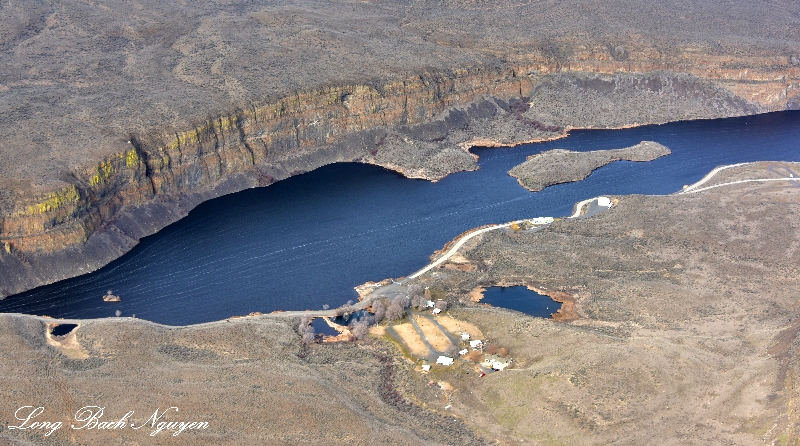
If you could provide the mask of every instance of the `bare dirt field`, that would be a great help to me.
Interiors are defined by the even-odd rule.
[[[394,325],[393,324],[392,328],[398,336],[399,340],[412,356],[418,358],[427,358],[429,351],[426,345],[424,344],[419,335],[411,323],[403,323]]]
[[[452,345],[450,341],[440,329],[427,319],[423,317],[415,317],[416,322],[420,327],[423,334],[431,345],[438,351],[443,352],[448,346]]]
[[[471,339],[484,339],[483,333],[479,330],[477,326],[468,322],[454,318],[446,314],[437,316],[437,321],[451,333],[457,336],[465,332],[470,334]]]

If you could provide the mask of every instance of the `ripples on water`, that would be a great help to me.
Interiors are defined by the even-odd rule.
[[[324,303],[334,307],[357,297],[352,287],[368,281],[407,275],[427,264],[429,255],[457,235],[473,227],[529,217],[568,215],[576,201],[603,194],[670,194],[699,179],[717,165],[759,160],[800,161],[800,112],[783,112],[751,117],[677,123],[620,130],[574,131],[568,139],[517,147],[473,150],[480,156],[479,171],[456,173],[437,183],[407,179],[379,167],[355,164],[333,164],[267,187],[239,192],[201,204],[182,220],[145,239],[130,252],[97,272],[43,287],[0,301],[0,311],[80,318],[113,316],[115,311],[175,326],[203,322],[256,311],[319,309]],[[599,169],[583,182],[558,185],[533,194],[519,186],[506,172],[532,154],[555,148],[583,151],[626,147],[644,140],[652,140],[668,146],[674,153],[649,163],[617,162]],[[109,288],[122,298],[121,303],[105,303],[101,298]]]

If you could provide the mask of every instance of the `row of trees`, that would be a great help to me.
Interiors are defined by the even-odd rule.
[[[427,308],[429,293],[419,285],[413,284],[408,287],[408,296],[396,296],[387,307],[384,300],[377,299],[371,302],[371,316],[363,317],[351,323],[349,327],[350,331],[356,339],[362,339],[367,335],[369,326],[378,324],[384,320],[393,321],[401,319],[406,316],[407,310],[412,307],[422,310]],[[314,327],[310,325],[312,319],[310,315],[304,315],[301,319],[298,330],[303,342],[307,344],[313,343],[317,337]],[[357,312],[352,299],[345,304],[335,309],[336,317],[347,317]],[[436,302],[435,307],[443,311],[447,309],[447,301],[440,300]],[[326,304],[322,308],[326,310],[330,307]]]
[[[363,339],[367,335],[370,324],[376,324],[382,320],[385,312],[385,307],[380,314],[363,317],[351,323],[349,327],[351,333],[357,339]],[[304,315],[301,319],[298,328],[298,332],[301,336],[302,342],[306,344],[310,344],[316,341],[316,332],[314,328],[311,324],[313,318],[309,315]],[[351,300],[334,310],[337,317],[348,317],[358,311]],[[330,307],[326,304],[322,308],[326,310]],[[376,303],[381,305],[383,304],[379,301]]]

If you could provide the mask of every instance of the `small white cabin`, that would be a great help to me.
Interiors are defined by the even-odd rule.
[[[452,365],[454,363],[454,359],[447,356],[439,356],[436,363],[448,366]]]
[[[503,359],[498,356],[494,355],[488,355],[484,360],[482,364],[485,368],[490,368],[496,371],[501,371],[510,366],[513,359]]]
[[[607,207],[611,207],[612,203],[608,197],[602,196],[597,198],[597,202],[598,206]]]
[[[549,224],[554,222],[554,218],[552,217],[537,217],[530,220],[531,224],[536,225],[540,225]]]

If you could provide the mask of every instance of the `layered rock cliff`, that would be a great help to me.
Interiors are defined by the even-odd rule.
[[[239,5],[228,13],[187,6],[133,10],[126,2],[95,10],[75,4],[58,12],[42,2],[10,10],[15,25],[0,33],[0,93],[4,119],[0,131],[0,297],[94,270],[129,250],[139,239],[178,219],[203,200],[250,187],[262,186],[334,162],[365,162],[397,170],[407,176],[435,180],[455,171],[476,169],[475,159],[466,149],[474,145],[497,146],[564,137],[571,128],[613,128],[688,119],[716,118],[800,107],[800,56],[788,31],[797,21],[786,7],[756,9],[776,26],[768,29],[745,27],[738,31],[719,26],[720,17],[739,17],[741,11],[720,10],[719,16],[698,16],[698,24],[685,24],[684,2],[669,0],[676,9],[654,5],[667,29],[642,19],[634,2],[628,10],[613,4],[592,7],[629,16],[623,31],[615,21],[601,30],[576,23],[601,16],[593,9],[500,2],[490,5],[461,2],[418,3],[408,6],[359,4],[343,10],[338,2],[315,4],[297,0],[289,7]],[[538,27],[535,37],[520,31],[522,25]],[[431,11],[442,13],[440,19],[429,19]]]
[[[294,94],[268,104],[225,114],[178,133],[130,134],[127,150],[70,173],[69,185],[46,195],[15,203],[2,217],[0,294],[10,295],[41,284],[94,270],[129,250],[137,241],[185,215],[188,210],[206,199],[250,187],[262,186],[334,162],[364,162],[384,166],[409,176],[435,180],[455,171],[476,169],[475,159],[466,149],[473,145],[509,145],[564,136],[570,127],[619,127],[684,119],[709,118],[746,114],[784,107],[786,95],[768,104],[747,100],[710,81],[685,74],[666,73],[608,74],[561,72],[555,75],[533,74],[553,68],[540,66],[519,71],[505,67],[487,67],[432,73],[381,83],[334,86]]]

